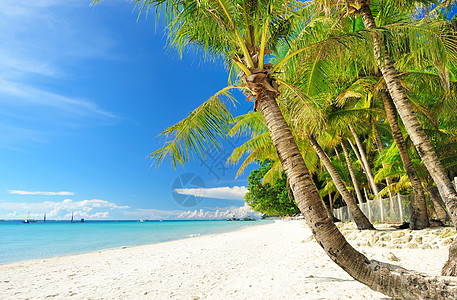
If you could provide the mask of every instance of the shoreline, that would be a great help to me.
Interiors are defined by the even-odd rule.
[[[150,228],[151,232],[148,234],[152,237],[145,239],[135,239],[137,234],[133,234],[134,239],[121,240],[119,236],[115,237],[113,243],[105,236],[101,237],[103,241],[98,241],[98,245],[94,246],[89,242],[83,242],[76,245],[73,243],[63,245],[61,242],[53,246],[60,251],[54,251],[52,247],[47,247],[49,249],[42,249],[39,244],[37,249],[33,243],[34,237],[25,249],[35,249],[38,251],[32,254],[28,253],[21,253],[22,249],[17,249],[18,252],[11,251],[0,254],[0,266],[6,264],[37,259],[47,259],[64,256],[91,253],[105,250],[156,244],[203,236],[236,231],[251,227],[266,225],[274,221],[268,221],[258,220],[254,222],[247,222],[243,221],[235,222],[228,222],[224,220],[176,220],[161,222],[150,221],[142,223],[137,221],[120,221],[115,220],[98,222],[100,221],[88,222],[83,225],[77,224],[83,229],[88,230],[87,225],[91,226],[106,223],[124,223],[129,225],[140,226],[139,228]],[[183,233],[169,232],[173,235],[164,237],[164,233],[159,232],[159,235],[155,236],[154,228],[142,226],[162,225],[169,222],[171,223],[175,222],[179,223],[186,222],[194,224],[204,222],[210,222],[223,223],[236,226],[224,226],[220,228],[210,226],[208,227],[204,226],[205,230],[201,230],[201,227],[187,230]],[[29,225],[27,223],[23,226],[31,226],[38,229],[43,223]],[[61,223],[57,226],[66,226],[71,223]],[[50,245],[52,245],[55,239],[51,238]],[[53,234],[50,228],[47,233]],[[106,244],[105,241],[110,241],[110,244]],[[41,231],[36,234],[41,236]],[[78,237],[80,240],[84,235]],[[87,237],[94,239],[91,235]],[[56,225],[51,222],[51,226]],[[15,257],[10,254],[15,253]]]
[[[253,226],[233,231],[165,242],[131,247],[106,249],[88,253],[22,261],[0,265],[0,287],[3,299],[68,299],[222,299],[226,298],[249,299],[387,299],[387,297],[355,281],[328,258],[316,242],[308,241],[312,233],[299,221],[279,221],[262,226]],[[391,263],[431,275],[438,275],[447,257],[447,249],[395,249],[355,246],[370,258]]]
[[[62,254],[42,257],[37,258],[33,258],[15,261],[0,263],[0,272],[2,266],[11,264],[15,264],[26,263],[30,261],[44,261],[71,256],[86,255],[101,253],[107,251],[119,250],[124,249],[133,249],[137,247],[152,246],[161,244],[172,243],[178,241],[203,238],[210,236],[235,232],[241,231],[257,226],[263,226],[275,223],[268,222],[268,223],[251,226],[242,227],[235,229],[214,233],[195,234],[191,234],[187,236],[175,239],[166,240],[162,241],[143,244],[128,245],[124,245],[120,246],[86,251],[75,253]]]

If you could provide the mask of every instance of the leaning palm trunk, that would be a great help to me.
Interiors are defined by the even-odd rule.
[[[427,210],[427,206],[422,185],[420,180],[408,154],[407,147],[399,126],[394,106],[387,91],[382,91],[381,94],[385,109],[387,118],[390,125],[393,137],[397,145],[402,162],[413,189],[414,196],[413,209],[410,220],[410,229],[422,229],[429,226],[429,223]]]
[[[287,177],[297,203],[317,241],[323,248],[331,259],[357,280],[389,296],[407,298],[438,298],[457,299],[457,282],[446,283],[442,280],[430,278],[396,267],[369,260],[362,254],[356,251],[346,240],[329,217],[291,132],[275,100],[278,94],[277,84],[272,78],[272,72],[263,64],[265,45],[263,37],[260,47],[252,42],[249,50],[245,42],[254,40],[250,32],[258,28],[246,21],[252,18],[255,25],[261,24],[244,10],[238,9],[239,1],[167,1],[166,6],[172,9],[170,18],[179,30],[170,30],[182,44],[192,43],[196,46],[202,46],[207,52],[216,51],[217,56],[225,55],[226,61],[235,60],[244,72],[243,80],[250,93],[249,98],[255,97],[255,107],[261,111],[268,128],[272,141]],[[166,155],[172,155],[173,162],[185,163],[189,149],[200,153],[201,148],[195,146],[196,143],[210,143],[200,134],[211,134],[210,129],[217,130],[213,122],[202,122],[200,127],[193,123],[195,115],[211,113],[209,117],[217,116],[219,111],[225,107],[218,106],[203,106],[180,123],[178,127],[197,127],[199,136],[192,130],[179,133],[181,140],[171,142],[151,155],[160,162]],[[162,0],[136,0],[135,4],[144,2],[143,8],[158,5],[157,13],[161,11]],[[261,22],[271,17],[260,14],[267,11],[272,15],[272,19],[276,19],[272,7],[261,7],[256,11],[261,15]],[[245,66],[239,56],[231,57],[240,47],[247,63]],[[218,26],[223,30],[201,30],[208,23],[214,27]],[[247,28],[246,38],[236,29]],[[225,3],[232,4],[233,11],[226,8]],[[176,133],[176,125],[166,131]],[[284,5],[287,10],[286,2],[280,2],[274,8]],[[268,32],[265,27],[261,34],[265,37]],[[216,39],[211,39],[213,34],[220,34]],[[259,63],[254,63],[253,56],[259,59]],[[217,122],[227,123],[226,117],[224,119]],[[214,50],[214,42],[220,47]],[[212,17],[206,17],[205,13],[209,13]],[[237,44],[232,42],[234,36]],[[183,138],[186,142],[180,145]],[[291,12],[296,7],[295,2]],[[197,10],[206,10],[201,13]],[[255,50],[260,49],[260,53]]]
[[[343,140],[341,140],[341,144],[345,158],[346,162],[353,184],[355,192],[356,192],[357,198],[360,204],[363,203],[362,196],[354,170],[350,159],[348,151],[345,145]]]
[[[290,181],[295,200],[316,240],[332,260],[356,280],[368,286],[373,289],[391,297],[407,299],[457,299],[457,282],[450,281],[446,282],[442,279],[427,277],[421,274],[412,272],[395,266],[368,259],[361,253],[355,250],[347,241],[329,217],[302,157],[291,132],[276,102],[275,94],[267,92],[257,94],[256,98],[268,128],[271,138],[276,149],[283,168]]]
[[[352,134],[356,143],[361,160],[362,161],[360,161],[363,166],[370,184],[375,195],[375,196],[379,194],[379,190],[374,181],[374,177],[366,155],[361,142],[355,130],[351,124],[349,124],[349,127]]]
[[[340,176],[325,152],[320,146],[314,137],[312,133],[307,134],[308,139],[318,155],[325,167],[329,173],[338,191],[342,196],[348,207],[353,217],[358,229],[363,230],[368,229],[373,230],[375,229],[363,212],[361,210],[353,196],[347,189],[342,181]]]
[[[386,50],[385,46],[381,41],[378,36],[374,35],[373,44],[375,57],[376,57],[390,94],[408,133],[428,171],[433,179],[448,210],[451,219],[456,226],[457,224],[457,194],[440,161],[430,141],[422,128],[420,123],[414,111],[398,78],[398,74]],[[449,258],[442,270],[442,275],[457,276],[457,239],[455,239],[449,250]],[[365,0],[361,0],[360,12],[365,26],[368,30],[376,27],[369,5]]]
[[[448,221],[448,215],[446,211],[443,207],[444,203],[441,198],[437,189],[432,183],[431,185],[427,186],[427,191],[430,197],[430,198],[434,205],[434,209],[436,214],[435,217],[437,219],[444,223]]]

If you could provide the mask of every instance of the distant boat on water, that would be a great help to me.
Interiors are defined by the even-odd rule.
[[[27,218],[22,222],[25,223],[35,223],[38,221],[29,218],[30,214],[30,213],[29,211]]]
[[[22,222],[25,223],[37,223],[37,221],[35,220],[30,219],[26,219]]]

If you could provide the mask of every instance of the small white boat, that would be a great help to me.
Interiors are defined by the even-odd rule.
[[[38,221],[29,218],[30,214],[30,212],[29,212],[27,217],[28,218],[24,220],[23,223],[35,223]]]

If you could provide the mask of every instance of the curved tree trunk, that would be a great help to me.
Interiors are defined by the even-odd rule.
[[[373,43],[374,53],[388,88],[398,112],[408,133],[428,171],[435,183],[445,204],[451,219],[455,227],[457,224],[457,194],[440,161],[421,125],[414,111],[398,78],[398,74],[385,48],[385,45],[380,41],[379,36],[374,35]],[[457,276],[457,239],[454,239],[453,245],[449,249],[449,257],[442,271],[442,275]],[[376,25],[369,6],[366,0],[360,0],[360,11],[364,24],[367,29],[374,29]]]
[[[457,282],[449,281],[445,284],[444,279],[432,278],[394,266],[368,259],[350,245],[328,216],[323,202],[320,197],[288,126],[276,102],[275,96],[267,92],[256,96],[259,102],[258,106],[262,112],[272,140],[286,175],[290,180],[291,187],[297,204],[304,216],[306,221],[316,240],[330,258],[355,279],[375,290],[391,297],[410,299],[424,299],[428,298],[439,299],[457,299]]]
[[[422,229],[429,226],[429,222],[427,210],[427,206],[422,185],[420,180],[408,154],[407,147],[400,129],[393,104],[387,91],[381,91],[381,97],[383,101],[388,121],[390,125],[393,137],[399,150],[400,156],[408,177],[412,185],[414,196],[413,211],[411,216],[410,225],[410,229]]]
[[[374,177],[366,155],[361,142],[355,130],[351,124],[349,124],[349,127],[352,134],[356,143],[361,159],[361,161],[360,161],[363,166],[370,184],[375,195],[375,196],[379,194],[379,190],[375,182],[374,181]]]
[[[338,191],[342,196],[348,207],[359,230],[364,230],[366,229],[375,230],[375,229],[363,212],[361,210],[353,196],[347,189],[342,181],[340,176],[327,155],[317,142],[312,133],[308,133],[307,136],[310,143],[315,150],[325,167],[329,173]]]
[[[348,151],[345,145],[343,140],[341,140],[341,144],[345,158],[350,175],[353,182],[354,187],[357,197],[358,200],[360,204],[363,203],[363,199],[362,196],[358,183],[352,164],[350,159]]]
[[[448,215],[445,209],[443,208],[444,204],[440,196],[437,187],[432,184],[428,186],[427,187],[427,191],[430,197],[430,198],[434,205],[434,207],[436,214],[436,219],[440,220],[444,225],[448,220]]]

